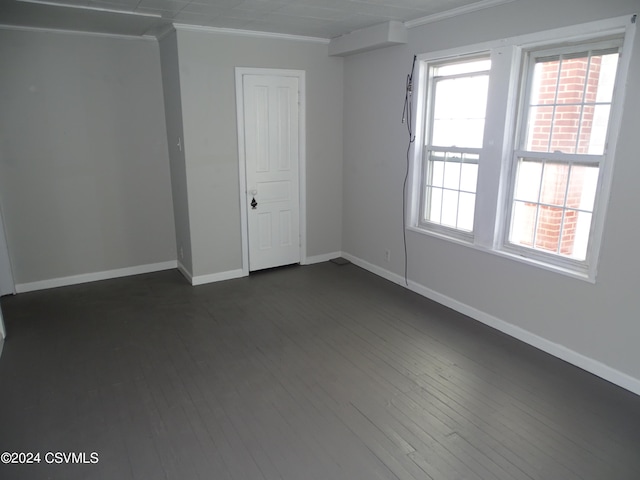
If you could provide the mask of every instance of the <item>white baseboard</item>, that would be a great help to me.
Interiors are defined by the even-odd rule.
[[[341,256],[356,265],[368,271],[384,278],[392,282],[397,284],[406,286],[404,282],[404,278],[387,270],[345,252],[342,252]]]
[[[574,351],[560,344],[551,341],[482,311],[412,281],[407,286],[403,277],[352,255],[343,252],[342,256],[358,266],[390,281],[405,287],[419,294],[513,337],[595,375],[636,394],[640,395],[640,380],[617,370],[598,361]]]
[[[306,257],[301,263],[303,265],[308,265],[325,262],[342,256],[342,252],[338,251],[339,252],[333,252],[319,255],[311,256]]]
[[[237,278],[244,276],[246,276],[242,269],[228,271],[205,275],[195,276],[180,262],[178,262],[177,267],[178,269],[191,285],[194,286]]]
[[[186,278],[190,285],[191,284],[192,284],[193,277],[190,271],[179,261],[177,263],[177,268],[180,273]]]
[[[178,269],[193,286],[199,285],[243,277],[249,274],[241,269],[240,269],[199,276],[194,276],[178,261]],[[341,256],[342,252],[339,251],[330,253],[307,257],[301,261],[301,265],[308,265],[325,262]]]
[[[191,277],[191,284],[194,286],[217,282],[227,280],[238,278],[246,276],[242,269],[238,269],[234,270],[228,271],[205,275],[195,276]]]
[[[135,275],[173,269],[177,268],[177,261],[170,261],[104,271],[56,278],[27,283],[17,284],[15,286],[16,293],[24,293],[32,291],[47,289],[97,281]]]

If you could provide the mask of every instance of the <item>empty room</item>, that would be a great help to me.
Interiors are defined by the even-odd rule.
[[[640,480],[640,263],[636,248],[639,236],[640,36],[637,32],[638,0],[3,0],[0,11],[0,479],[457,480]]]

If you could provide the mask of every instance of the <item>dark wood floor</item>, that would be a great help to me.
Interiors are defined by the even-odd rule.
[[[604,480],[640,478],[640,398],[356,267],[324,264],[260,272],[247,278],[190,288],[176,271],[172,271],[20,295],[1,300],[9,335],[0,359],[0,452],[40,452],[41,463],[28,465],[0,465],[0,479],[219,479],[366,480],[385,479],[484,480],[495,479]],[[46,452],[85,453],[88,462],[98,454],[97,464],[46,464]]]

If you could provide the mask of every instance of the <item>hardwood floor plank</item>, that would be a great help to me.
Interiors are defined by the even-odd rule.
[[[356,267],[325,264],[257,272],[248,277],[196,287],[187,286],[178,272],[169,271],[1,298],[8,333],[0,362],[0,451],[97,451],[101,460],[96,465],[0,465],[0,479],[97,479],[350,480],[635,480],[640,476],[640,398],[548,355]]]

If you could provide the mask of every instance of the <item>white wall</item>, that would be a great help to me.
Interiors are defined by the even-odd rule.
[[[15,288],[10,258],[9,256],[6,238],[4,223],[1,206],[0,204],[0,296],[2,296],[15,293]]]
[[[327,56],[327,45],[282,39],[246,37],[207,32],[179,30],[177,34],[189,212],[194,276],[204,276],[239,270],[242,266],[240,203],[235,92],[235,67],[256,67],[306,70],[307,112],[306,158],[307,162],[307,251],[309,256],[341,251],[342,161],[342,59]]]
[[[17,285],[176,260],[175,241],[158,45],[155,41],[74,34],[1,29],[0,35],[0,193],[10,254]]]
[[[170,163],[171,181],[176,236],[177,258],[183,268],[190,274],[193,270],[189,216],[188,190],[184,148],[184,137],[182,115],[182,107],[177,40],[176,32],[174,31],[161,39],[159,44],[161,60],[162,81],[164,98],[168,151]]]
[[[571,360],[640,393],[640,321],[640,283],[637,239],[640,232],[639,209],[640,199],[637,139],[640,125],[640,35],[636,35],[623,118],[619,139],[611,196],[596,285],[591,284],[415,232],[408,232],[409,278],[437,297],[446,298],[483,318],[491,318],[552,351],[564,353]],[[637,0],[614,0],[607,2],[571,0],[540,0],[535,2],[520,0],[505,5],[410,29],[408,45],[359,54],[345,59],[345,91],[343,251],[373,267],[398,275],[403,275],[402,212],[402,184],[404,175],[407,134],[400,122],[406,77],[413,55],[590,21],[635,13],[640,9]],[[384,262],[384,251],[391,248],[391,262]]]

